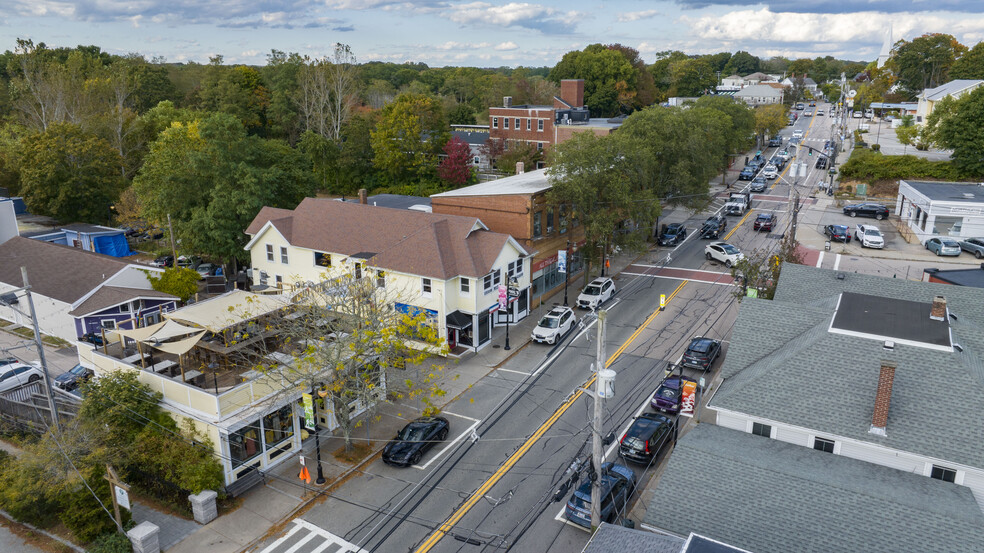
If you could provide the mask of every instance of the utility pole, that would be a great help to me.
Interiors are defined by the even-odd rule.
[[[565,254],[565,262],[564,269],[565,277],[564,300],[563,306],[568,306],[568,290],[569,276],[571,268],[570,266],[571,262],[570,255],[570,240],[567,240]]]
[[[29,282],[26,267],[21,267],[22,279],[24,285],[25,295],[28,302],[33,329],[34,333],[34,337],[45,382],[46,392],[52,416],[53,426],[57,434],[60,433],[60,428],[59,417],[55,400],[53,393],[51,380],[46,361],[45,353],[32,296],[30,290]]]
[[[170,242],[172,251],[173,261],[172,267],[177,267],[177,258],[175,242],[172,223],[170,213],[167,216],[169,231]]]
[[[601,525],[601,514],[600,510],[602,501],[601,490],[602,478],[601,467],[603,460],[602,442],[603,402],[605,392],[602,382],[602,373],[607,372],[606,365],[605,339],[606,335],[607,310],[599,308],[598,313],[597,362],[598,370],[596,380],[596,387],[593,396],[594,400],[592,426],[592,467],[593,471],[591,493],[591,522],[593,529]]]

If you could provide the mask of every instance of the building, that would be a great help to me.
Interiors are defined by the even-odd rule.
[[[530,312],[530,257],[526,249],[509,235],[492,231],[476,217],[393,209],[308,197],[293,210],[264,207],[246,230],[251,239],[246,247],[251,256],[254,286],[273,286],[284,289],[308,283],[316,283],[340,274],[374,275],[395,309],[411,313],[424,313],[429,323],[437,327],[441,336],[446,336],[452,355],[479,350],[491,343],[493,329],[525,318]],[[514,281],[517,295],[510,301],[508,310],[499,310],[499,287]]]
[[[736,74],[723,78],[720,86],[729,89],[740,89],[746,84],[744,78]]]
[[[923,278],[923,282],[930,282],[961,286],[967,286],[979,288],[984,288],[984,262],[979,268],[961,269],[946,269],[930,268],[924,269]]]
[[[921,124],[925,123],[927,117],[931,114],[936,103],[945,98],[959,99],[966,94],[975,90],[984,84],[984,80],[976,80],[963,79],[959,80],[954,80],[935,88],[923,90],[917,97],[918,104],[916,114],[916,123]]]
[[[508,149],[510,144],[517,143],[535,144],[538,150],[546,150],[552,145],[561,143],[578,132],[593,132],[599,135],[608,135],[622,123],[622,118],[609,119],[591,118],[588,107],[584,103],[584,81],[580,79],[561,80],[560,97],[554,97],[553,105],[512,105],[512,97],[504,97],[503,107],[489,107],[489,137],[493,140],[503,141],[504,149]]]
[[[883,68],[891,56],[891,52],[894,44],[892,40],[892,24],[890,21],[888,28],[886,31],[885,36],[877,61],[877,68]]]
[[[781,104],[783,97],[783,91],[781,87],[777,88],[766,84],[750,84],[734,94],[734,97],[743,101],[747,104],[751,106],[773,104]]]
[[[479,217],[487,224],[490,230],[510,235],[532,255],[530,274],[532,307],[540,306],[544,299],[562,290],[567,280],[575,286],[574,279],[579,276],[584,265],[581,249],[584,244],[583,228],[567,218],[565,210],[548,205],[546,196],[551,186],[545,170],[541,169],[433,195],[431,201],[433,212],[456,216]],[[559,250],[571,249],[570,275],[558,271]]]
[[[483,151],[483,147],[490,137],[489,131],[453,130],[451,131],[452,138],[458,138],[468,144],[472,158],[472,166],[477,170],[481,172],[485,172],[492,169],[490,161]]]
[[[767,82],[775,81],[775,78],[767,74],[760,72],[755,72],[748,75],[743,78],[745,86],[751,85],[755,85]]]
[[[13,237],[0,245],[0,295],[23,286],[21,267],[27,271],[40,329],[43,333],[73,342],[86,333],[101,333],[103,329],[128,328],[159,321],[162,314],[176,308],[177,297],[153,290],[147,274],[162,273],[163,269],[128,263],[116,258],[68,246],[20,237]],[[17,311],[29,311],[25,303],[12,307],[0,305],[0,318],[18,324],[30,324],[30,320]]]
[[[780,84],[785,88],[791,88],[801,84],[802,88],[809,91],[814,92],[817,90],[817,83],[811,78],[807,76],[802,76],[802,82],[794,75],[793,75],[782,80]]]
[[[68,225],[49,231],[42,231],[23,235],[36,240],[71,246],[88,251],[116,257],[125,257],[135,254],[130,249],[123,230],[104,226],[79,223]]]
[[[344,201],[352,203],[363,203],[374,206],[398,209],[404,209],[418,211],[431,212],[430,197],[392,194],[379,194],[370,196],[366,196],[366,189],[360,189],[358,197],[352,198],[344,198]]]
[[[900,217],[899,228],[902,235],[907,241],[922,243],[935,236],[968,237],[984,237],[984,185],[977,183],[936,182],[900,180],[895,212]]]
[[[691,533],[684,538],[671,535],[637,530],[603,522],[594,533],[581,553],[750,553],[745,551],[706,537]]]

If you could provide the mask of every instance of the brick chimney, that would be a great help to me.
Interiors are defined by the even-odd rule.
[[[517,175],[522,174],[525,172],[524,167],[524,162],[520,161],[516,163],[516,173]]]
[[[871,426],[869,430],[869,433],[881,436],[885,436],[892,391],[896,366],[895,362],[887,361],[883,361],[881,365]]]
[[[367,204],[367,190],[365,189],[359,189],[358,193],[359,203],[362,204]]]
[[[946,299],[942,296],[935,296],[933,300],[930,315],[930,319],[938,321],[944,321],[946,317]]]
[[[561,99],[573,108],[584,107],[584,79],[566,79],[561,81],[561,88],[560,95]]]

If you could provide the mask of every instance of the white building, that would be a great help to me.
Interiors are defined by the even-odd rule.
[[[757,105],[778,104],[782,103],[783,95],[783,90],[781,87],[777,88],[767,84],[753,84],[745,87],[741,90],[735,93],[734,97],[743,101],[750,105]]]
[[[970,237],[984,236],[984,186],[977,183],[961,183],[900,180],[895,213],[900,216],[901,222],[922,243],[935,236]]]
[[[947,97],[955,99],[959,99],[964,95],[975,90],[983,84],[984,80],[975,80],[963,79],[961,80],[954,80],[935,88],[923,90],[917,97],[918,103],[916,113],[916,123],[919,124],[925,123],[926,119],[932,112],[937,102]]]

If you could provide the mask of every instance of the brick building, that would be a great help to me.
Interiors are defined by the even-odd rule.
[[[503,107],[489,107],[489,135],[492,140],[503,140],[505,149],[509,148],[510,143],[523,142],[536,145],[539,150],[547,150],[551,145],[561,143],[577,132],[589,131],[599,135],[608,135],[621,124],[622,118],[609,119],[591,118],[588,106],[584,105],[584,80],[578,79],[561,80],[560,97],[554,96],[553,105],[512,105],[512,97],[504,97]]]
[[[583,228],[566,217],[566,210],[547,205],[546,194],[551,187],[544,170],[541,169],[430,196],[433,213],[477,217],[493,232],[509,234],[527,251],[532,252],[531,269],[531,308],[537,306],[546,298],[564,289],[565,275],[557,270],[558,251],[571,247],[569,293],[575,297],[582,282],[576,279],[582,275],[583,263],[579,250],[584,244]]]

